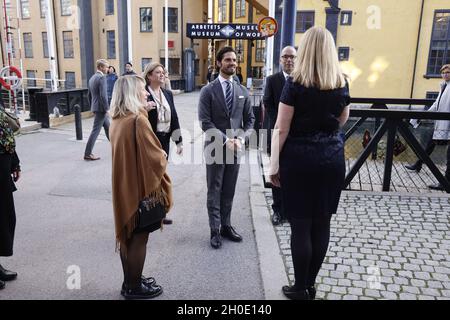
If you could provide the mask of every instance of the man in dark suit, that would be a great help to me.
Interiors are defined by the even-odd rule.
[[[97,68],[97,72],[89,79],[89,89],[88,96],[91,107],[91,111],[95,114],[93,128],[85,150],[84,160],[91,161],[99,160],[100,158],[93,155],[92,153],[94,146],[102,127],[104,128],[106,135],[109,141],[109,133],[110,121],[108,113],[109,109],[106,75],[109,67],[108,61],[101,59],[96,62]]]
[[[251,134],[255,120],[252,109],[247,89],[235,81],[233,76],[237,67],[235,50],[230,47],[224,47],[217,54],[216,60],[220,71],[219,77],[201,90],[199,105],[199,119],[202,129],[205,133],[205,148],[204,152],[206,161],[208,194],[207,199],[207,206],[211,231],[211,238],[210,243],[213,248],[217,249],[221,247],[223,237],[235,242],[241,242],[242,238],[231,225],[231,212],[239,170],[239,158],[245,148],[245,140]]]
[[[273,130],[277,119],[279,102],[287,78],[294,69],[294,66],[296,58],[296,51],[294,47],[288,46],[282,50],[280,61],[280,65],[283,70],[267,78],[263,101],[268,114],[270,130]],[[271,219],[273,224],[274,225],[278,225],[286,219],[283,209],[281,189],[276,187],[272,187],[273,201],[272,208],[274,213]]]

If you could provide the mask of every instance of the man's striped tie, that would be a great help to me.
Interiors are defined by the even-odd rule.
[[[231,115],[233,105],[233,101],[232,86],[230,82],[228,81],[226,81],[226,97],[225,97],[227,109],[228,109],[229,115]]]

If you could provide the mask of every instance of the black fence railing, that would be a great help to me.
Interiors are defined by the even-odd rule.
[[[427,109],[435,101],[424,99],[377,99],[353,98],[351,111],[350,115],[351,119],[345,128],[346,134],[346,147],[347,173],[345,181],[345,188],[352,190],[397,191],[420,191],[427,188],[427,184],[432,184],[438,182],[450,193],[450,184],[440,170],[445,170],[445,147],[439,148],[431,158],[425,151],[424,147],[433,134],[433,120],[450,120],[450,113],[416,111]],[[418,159],[422,160],[426,167],[422,172],[410,172],[405,169],[404,165],[412,163]],[[422,129],[412,129],[409,119],[422,120]],[[369,104],[369,106],[361,107],[356,107],[357,104]],[[382,190],[377,190],[380,186]]]

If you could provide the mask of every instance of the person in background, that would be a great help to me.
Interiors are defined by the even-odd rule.
[[[236,76],[239,81],[239,84],[243,84],[243,80],[242,71],[241,67],[237,67],[236,70]]]
[[[125,72],[122,76],[132,75],[136,75],[136,72],[133,70],[133,66],[131,62],[127,62],[125,65]]]
[[[210,83],[212,80],[212,75],[214,71],[214,67],[213,66],[209,66],[208,69],[208,71],[206,79],[206,84]]]
[[[291,46],[287,46],[282,50],[280,60],[281,71],[272,75],[267,78],[265,87],[263,100],[269,120],[269,129],[272,130],[274,129],[278,114],[278,108],[282,92],[285,84],[288,78],[294,69],[295,62],[297,55],[295,48]],[[278,225],[286,220],[286,216],[283,209],[281,189],[272,185],[273,205],[272,203],[273,214],[271,220],[273,225]]]
[[[110,66],[108,70],[108,73],[106,77],[107,83],[108,101],[109,105],[111,102],[113,89],[114,87],[114,85],[118,78],[115,67],[111,66]]]
[[[21,177],[21,173],[20,162],[16,152],[16,143],[14,134],[7,121],[2,101],[0,100],[0,178],[0,257],[11,257],[13,254],[13,247],[16,223],[16,216],[13,193],[17,190],[15,184]],[[0,264],[0,290],[5,288],[5,282],[17,279],[17,273],[6,269]]]
[[[112,152],[112,195],[114,214],[116,241],[120,254],[124,277],[121,293],[125,299],[146,299],[153,298],[161,294],[163,290],[153,277],[147,278],[142,275],[146,257],[149,234],[161,228],[162,221],[143,227],[137,227],[139,202],[146,197],[152,198],[165,207],[167,213],[173,205],[171,181],[166,172],[167,163],[166,155],[154,133],[147,118],[147,111],[151,109],[147,100],[149,94],[145,89],[145,80],[138,76],[119,77],[115,85],[111,106],[112,110],[111,140]]]
[[[177,145],[177,154],[181,155],[183,151],[183,141],[180,130],[180,126],[172,92],[161,87],[165,84],[167,79],[164,66],[156,61],[147,65],[144,71],[143,77],[147,83],[145,88],[149,94],[149,104],[154,108],[148,112],[148,118],[152,127],[152,128],[161,144],[163,149],[166,153],[168,158],[170,154],[170,144],[171,140]],[[166,224],[172,224],[173,220],[167,218],[162,221]]]
[[[101,59],[96,62],[97,68],[97,72],[93,75],[89,81],[89,90],[88,95],[91,106],[91,110],[95,115],[93,128],[86,146],[84,160],[91,161],[101,160],[100,158],[93,155],[92,153],[94,146],[102,127],[104,128],[106,136],[109,141],[109,134],[110,120],[108,112],[109,108],[107,86],[106,76],[109,66],[108,61]]]
[[[345,173],[344,136],[341,129],[348,119],[350,99],[347,81],[341,69],[335,44],[332,34],[323,27],[312,27],[304,34],[298,50],[296,65],[282,92],[272,143],[270,177],[272,184],[281,188],[284,208],[291,227],[291,248],[295,279],[294,285],[281,287],[285,296],[294,300],[313,300],[316,294],[315,281],[328,249],[330,234],[330,224],[332,215],[336,213],[344,183]]]
[[[443,82],[440,85],[440,91],[435,103],[427,110],[433,112],[450,112],[450,63],[442,66],[440,70]],[[428,141],[426,145],[425,150],[428,155],[431,155],[434,150],[436,145],[448,145],[450,138],[450,121],[446,120],[435,120],[433,135]],[[423,161],[419,159],[412,165],[405,165],[405,168],[409,170],[418,172],[422,169]],[[447,147],[447,162],[445,174],[446,179],[450,182],[450,147]],[[430,185],[429,188],[433,190],[444,190],[444,187],[439,183],[436,185]]]

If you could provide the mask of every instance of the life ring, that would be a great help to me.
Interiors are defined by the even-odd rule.
[[[16,89],[21,86],[22,82],[22,75],[20,71],[16,67],[12,66],[8,66],[3,68],[0,70],[0,83],[6,90],[11,91]],[[8,83],[7,79],[11,81],[9,82],[15,82],[13,83]],[[7,73],[9,73],[9,75],[7,78]],[[10,76],[14,74],[16,76]]]

